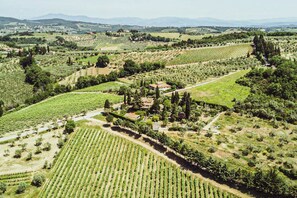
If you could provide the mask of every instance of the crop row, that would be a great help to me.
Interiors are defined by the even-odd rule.
[[[74,137],[70,140],[68,145],[63,150],[52,172],[52,176],[41,193],[39,197],[210,197],[214,198],[225,197],[234,197],[233,195],[223,191],[180,169],[141,147],[118,137],[113,136],[103,131],[81,129],[77,131]]]

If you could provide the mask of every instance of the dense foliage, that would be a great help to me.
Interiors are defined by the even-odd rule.
[[[294,124],[297,120],[297,106],[296,102],[297,96],[296,88],[297,84],[297,66],[296,62],[289,61],[274,57],[273,61],[276,67],[277,68],[255,68],[244,77],[237,81],[239,83],[243,85],[251,87],[252,94],[248,97],[244,103],[238,103],[236,108],[238,111],[242,110],[252,114],[259,117],[266,119],[272,119],[283,120]]]
[[[270,42],[265,40],[263,35],[260,35],[258,38],[257,34],[254,38],[253,43],[254,41],[254,52],[253,52],[259,60],[263,63],[271,62],[270,61],[270,59],[274,56],[279,55],[281,54],[280,49],[279,47],[276,47],[274,43]]]
[[[158,36],[152,36],[151,34],[135,32],[132,32],[132,34],[129,39],[132,41],[138,41],[136,42],[143,41],[147,41],[164,42],[169,42],[172,40],[169,38]]]

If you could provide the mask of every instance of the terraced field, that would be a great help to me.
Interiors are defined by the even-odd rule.
[[[147,81],[172,81],[184,83],[186,85],[191,85],[196,84],[211,77],[216,77],[224,75],[234,71],[247,69],[260,64],[256,59],[252,58],[234,58],[229,60],[219,61],[215,61],[207,63],[202,63],[190,64],[185,66],[169,67],[165,69],[153,71],[142,74],[138,74],[131,77],[126,78],[127,82],[130,81],[135,82],[143,79]]]
[[[17,186],[20,182],[24,182],[28,184],[30,184],[31,180],[32,180],[33,174],[32,172],[24,172],[22,173],[16,173],[12,174],[0,175],[0,182],[2,182],[6,184],[8,186]]]
[[[82,129],[77,131],[68,144],[63,150],[55,166],[52,171],[52,175],[40,194],[39,197],[175,197],[203,197],[208,198],[235,197],[234,195],[219,189],[184,171],[164,160],[152,153],[141,147],[119,137],[111,135],[104,131],[100,131],[91,129]]]
[[[250,44],[241,44],[239,45],[235,45],[220,47],[204,48],[193,50],[188,50],[183,53],[175,58],[173,60],[169,61],[168,65],[175,65],[191,63],[208,61],[215,60],[233,58],[246,56],[248,52],[252,52],[252,48]]]
[[[51,98],[47,100],[28,107],[16,112],[11,113],[4,116],[0,118],[0,134],[7,133],[7,132],[26,128],[30,127],[34,127],[39,124],[60,118],[61,119],[68,116],[75,115],[81,113],[85,111],[103,107],[106,99],[109,99],[110,102],[115,103],[121,102],[122,98],[123,97],[115,95],[109,94],[103,94],[105,93],[98,94],[86,93],[82,94],[68,93],[69,94],[64,94]]]

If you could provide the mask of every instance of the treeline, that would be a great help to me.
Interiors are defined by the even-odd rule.
[[[179,47],[177,48],[184,47],[201,47],[202,45],[211,44],[220,44],[229,41],[243,39],[247,39],[251,36],[253,36],[257,33],[253,32],[242,32],[240,33],[235,33],[225,34],[217,36],[213,36],[205,37],[201,39],[197,40],[189,39],[186,41],[181,41],[172,45],[174,47]]]
[[[291,123],[297,123],[297,106],[296,102],[297,96],[297,92],[296,88],[297,84],[297,63],[292,61],[286,60],[276,56],[271,59],[271,63],[272,62],[276,68],[275,69],[271,68],[263,69],[265,68],[256,68],[251,71],[244,77],[238,80],[237,83],[246,86],[251,87],[252,94],[242,103],[238,103],[236,106],[237,111],[243,111],[259,117],[265,119],[274,119],[284,121]]]
[[[169,42],[173,41],[169,38],[158,36],[152,36],[151,34],[136,32],[132,31],[132,35],[129,37],[130,41],[134,41],[137,42],[142,41],[146,41],[163,42]]]
[[[69,92],[72,90],[72,86],[67,86],[55,84],[54,80],[51,78],[51,74],[48,72],[43,71],[42,68],[37,65],[34,58],[32,53],[30,53],[20,58],[20,64],[24,70],[25,72],[25,82],[29,84],[33,85],[34,97],[30,98],[25,101],[26,104],[33,104],[41,101],[51,96],[62,93]]]
[[[7,36],[0,36],[0,41],[5,43],[6,44],[11,47],[13,47],[20,48],[16,45],[19,44],[44,44],[46,43],[46,39],[42,38],[32,37],[19,37],[21,38],[16,37],[12,37],[9,35],[5,35]]]
[[[265,35],[270,36],[293,36],[297,34],[294,32],[270,32]]]
[[[264,64],[267,63],[269,63],[271,58],[278,55],[279,57],[281,54],[281,52],[279,47],[275,46],[275,44],[271,42],[269,42],[265,40],[263,35],[257,36],[259,35],[256,35],[253,40],[254,45],[254,49],[253,53],[257,58],[260,61]]]
[[[48,45],[53,46],[60,46],[70,49],[74,50],[78,48],[78,45],[74,42],[65,40],[63,37],[59,36],[57,36],[55,41],[52,42]]]
[[[116,81],[119,78],[130,76],[138,73],[142,73],[151,71],[159,69],[165,68],[165,65],[162,63],[146,63],[138,64],[131,60],[126,60],[124,65],[123,68],[118,71],[119,72],[114,71],[107,75],[98,75],[97,77],[93,76],[88,76],[80,77],[76,83],[76,87],[80,89],[83,88],[96,85],[103,83],[112,81]]]
[[[127,127],[137,131],[141,134],[144,134],[158,141],[163,145],[168,147],[184,156],[189,162],[203,170],[207,171],[219,181],[221,181],[244,186],[250,189],[256,189],[261,192],[263,192],[275,197],[296,197],[297,191],[296,186],[288,185],[279,174],[277,170],[273,168],[269,170],[264,170],[258,169],[255,173],[240,168],[234,169],[228,168],[226,163],[207,156],[203,153],[198,150],[193,148],[187,144],[182,141],[174,140],[168,136],[164,133],[155,132],[151,129],[153,128],[142,122],[137,123],[130,122],[126,120],[118,119],[114,121],[114,125],[118,126]]]
[[[50,50],[49,46],[41,46],[38,44],[37,44],[32,48],[27,49],[25,48],[21,49],[17,50],[18,51],[13,50],[9,52],[8,51],[7,58],[17,57],[17,56],[21,57],[25,57],[31,55],[45,55],[45,54],[50,52]]]

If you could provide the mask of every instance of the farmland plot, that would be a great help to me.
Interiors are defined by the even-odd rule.
[[[75,135],[62,152],[52,172],[52,176],[39,196],[42,197],[175,197],[235,197],[234,195],[219,189],[187,172],[181,170],[172,164],[141,147],[119,137],[111,135],[104,131],[99,131],[91,129],[82,129],[77,131]]]
[[[44,122],[48,122],[56,119],[74,115],[81,113],[88,110],[93,110],[97,108],[102,108],[106,99],[109,99],[110,102],[115,103],[121,102],[122,98],[123,97],[115,95],[109,94],[91,94],[87,93],[83,94],[68,93],[66,94],[62,94],[39,103],[30,106],[19,111],[8,114],[0,118],[0,134],[6,133],[12,131],[26,128],[35,126]]]

